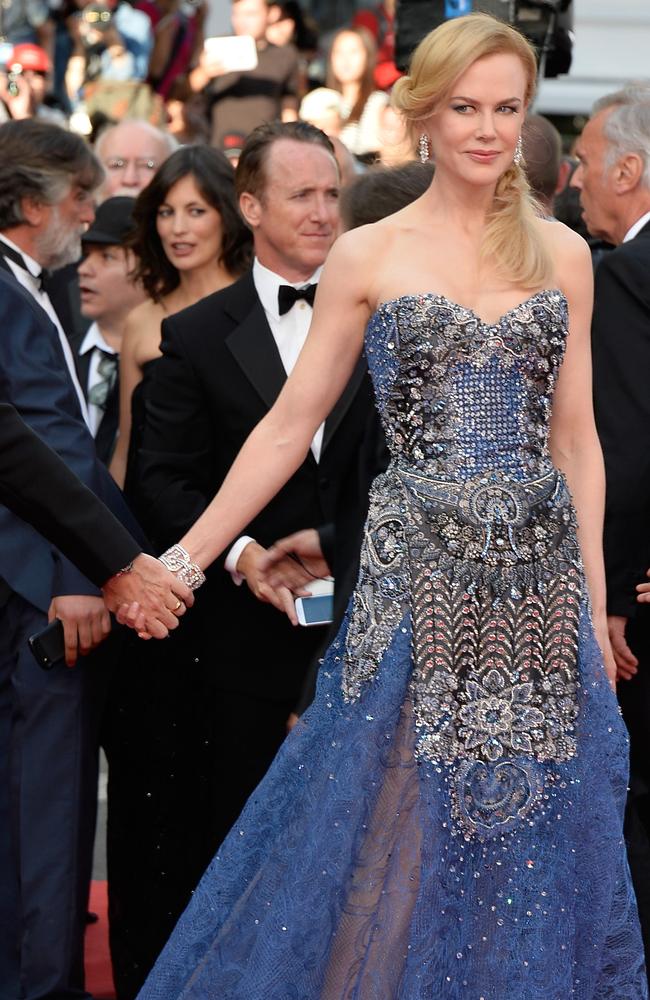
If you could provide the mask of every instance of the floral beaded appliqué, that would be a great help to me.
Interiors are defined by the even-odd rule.
[[[398,625],[410,619],[414,665],[410,690],[417,734],[416,755],[434,764],[454,769],[453,811],[459,823],[472,833],[502,829],[534,809],[544,789],[540,765],[565,763],[575,752],[574,725],[577,713],[577,643],[583,580],[572,507],[564,480],[551,463],[548,448],[548,427],[553,389],[566,344],[566,301],[560,292],[544,291],[530,297],[491,326],[442,296],[406,296],[380,308],[368,327],[366,351],[393,460],[372,488],[358,584],[353,601],[343,672],[344,695],[354,701],[374,676]]]

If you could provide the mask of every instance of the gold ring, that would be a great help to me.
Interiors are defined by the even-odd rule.
[[[173,609],[174,612],[178,610],[182,605],[182,601],[179,599]]]

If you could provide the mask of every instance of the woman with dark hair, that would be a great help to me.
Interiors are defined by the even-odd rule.
[[[134,209],[135,231],[130,243],[140,262],[137,273],[150,298],[133,311],[127,321],[120,361],[120,430],[110,471],[120,486],[125,486],[128,494],[127,463],[132,476],[139,435],[131,429],[138,426],[137,414],[141,409],[143,389],[139,390],[132,405],[133,390],[143,381],[146,367],[160,355],[160,328],[163,318],[178,312],[206,296],[227,286],[240,276],[250,263],[251,239],[237,209],[232,168],[226,157],[218,151],[206,146],[197,145],[180,148],[167,159],[138,198]]]
[[[388,104],[388,95],[375,89],[374,76],[377,54],[376,45],[371,35],[363,28],[345,28],[335,33],[331,46],[328,60],[326,86],[341,93],[344,101],[344,126],[339,136],[341,140],[353,154],[364,157],[379,150],[379,119],[381,111]]]
[[[107,848],[111,903],[111,954],[117,995],[124,1000],[135,995],[218,842],[213,832],[214,662],[213,637],[207,637],[200,618],[195,619],[176,642],[144,644],[129,634],[113,666],[103,736],[111,774],[108,806],[110,815]],[[232,168],[223,154],[204,145],[181,147],[164,162],[138,198],[134,210],[135,230],[130,243],[140,262],[137,273],[150,298],[129,315],[121,356],[121,430],[111,471],[120,484],[126,476],[125,492],[135,507],[138,460],[145,416],[144,404],[160,353],[161,320],[232,283],[249,266],[250,238],[237,210]],[[138,507],[138,517],[147,533],[150,513]]]

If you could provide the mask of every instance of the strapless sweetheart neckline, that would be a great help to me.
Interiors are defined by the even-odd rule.
[[[503,321],[514,315],[525,306],[529,305],[541,297],[553,294],[559,295],[568,309],[568,302],[563,291],[558,288],[541,289],[530,295],[503,313],[494,322],[488,322],[478,315],[475,310],[459,303],[440,293],[433,292],[407,293],[379,303],[373,315],[377,315],[386,308],[404,301],[427,299],[437,300],[451,307],[459,309],[475,318],[479,325],[486,329],[494,329],[499,327]]]

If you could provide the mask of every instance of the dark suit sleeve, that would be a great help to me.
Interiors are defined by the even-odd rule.
[[[104,505],[68,469],[60,458],[30,430],[10,404],[0,401],[0,501],[25,520],[57,547],[98,587],[139,554],[141,548]]]
[[[101,467],[96,457],[94,442],[83,419],[68,373],[57,331],[45,313],[31,298],[12,282],[4,281],[0,288],[3,307],[11,317],[11,336],[0,337],[0,397],[14,405],[21,417],[62,459],[87,487],[102,498],[111,496],[111,489],[119,501],[119,495],[106,470]],[[56,568],[52,591],[54,596],[69,594],[97,595],[97,590],[77,567],[54,549]]]
[[[157,363],[146,401],[146,414],[142,448],[140,454],[140,480],[136,487],[138,509],[147,511],[147,532],[157,548],[162,550],[182,537],[210,502],[215,491],[215,445],[210,411],[198,378],[186,354],[181,334],[173,317],[162,323],[161,357]]]
[[[593,331],[594,396],[596,420],[606,466],[606,498],[604,545],[609,613],[632,618],[636,614],[635,585],[643,580],[650,561],[650,393],[647,388],[650,364],[650,239],[644,238],[627,244],[605,256],[597,269]]]

